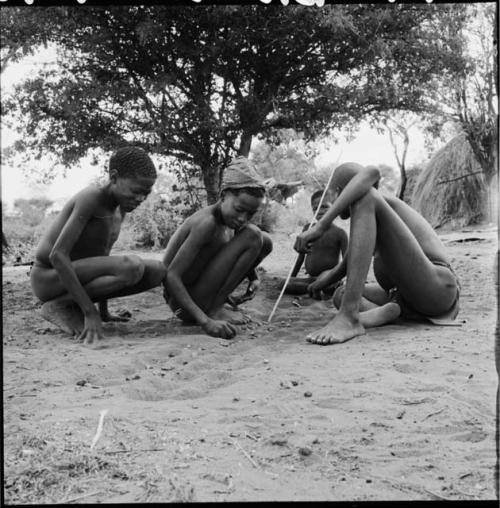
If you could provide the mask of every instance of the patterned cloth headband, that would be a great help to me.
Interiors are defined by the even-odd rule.
[[[227,167],[224,172],[221,188],[223,190],[231,188],[236,189],[248,187],[253,188],[260,188],[265,189],[264,182],[257,172],[254,166],[246,157],[239,156],[234,159],[231,162]]]

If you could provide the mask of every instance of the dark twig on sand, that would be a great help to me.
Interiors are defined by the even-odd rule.
[[[151,448],[147,449],[127,450],[116,450],[104,451],[105,454],[112,454],[127,453],[131,453],[152,452],[165,451],[168,449],[164,448]]]
[[[432,416],[439,414],[443,411],[444,411],[445,408],[441,408],[441,409],[435,412],[429,414],[421,420],[423,421]]]

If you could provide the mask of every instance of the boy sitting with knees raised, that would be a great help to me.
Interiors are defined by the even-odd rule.
[[[321,238],[313,244],[309,252],[305,253],[300,253],[293,269],[290,280],[284,292],[289,294],[298,295],[309,293],[315,298],[319,298],[322,292],[331,296],[337,285],[321,286],[321,280],[329,276],[330,272],[338,267],[341,254],[344,259],[347,248],[348,238],[345,231],[332,223],[331,223]],[[332,204],[327,192],[316,215],[316,219],[320,220]],[[323,190],[318,190],[311,195],[311,206],[314,213],[316,213],[323,194]],[[297,275],[305,260],[305,270],[309,277],[297,277]],[[305,231],[310,227],[307,223],[302,230]],[[316,290],[316,280],[321,289]]]
[[[423,217],[403,201],[395,197],[382,196],[376,187],[381,175],[376,167],[364,167],[355,163],[344,163],[337,167],[333,176],[332,187],[336,192],[336,196],[330,208],[313,228],[298,236],[294,248],[299,252],[307,252],[313,243],[322,236],[335,217],[350,218],[349,246],[345,265],[328,279],[322,280],[325,286],[347,275],[345,287],[339,288],[334,296],[334,302],[339,306],[339,312],[327,325],[307,336],[310,342],[323,345],[344,342],[365,333],[365,327],[378,326],[391,322],[400,316],[410,319],[424,319],[437,324],[451,324],[456,317],[459,307],[460,284],[450,264],[446,250],[436,233]],[[372,258],[374,274],[378,284],[364,285]]]
[[[165,269],[161,261],[147,260],[134,255],[111,256],[110,251],[119,234],[124,217],[146,199],[156,179],[156,169],[151,159],[143,149],[131,146],[118,149],[111,157],[109,163],[109,182],[101,187],[90,185],[71,198],[45,233],[38,246],[30,275],[33,292],[43,303],[41,311],[43,317],[68,333],[77,334],[87,345],[103,337],[102,321],[127,320],[109,315],[107,304],[108,299],[139,293],[159,285],[165,276]],[[99,302],[99,312],[95,307],[94,302]]]
[[[176,315],[185,322],[199,324],[208,335],[230,339],[237,333],[234,325],[246,323],[249,319],[239,312],[224,307],[225,300],[246,276],[250,279],[249,287],[258,288],[256,267],[272,251],[272,242],[268,235],[249,222],[263,201],[265,194],[264,184],[251,163],[245,157],[238,157],[231,162],[224,172],[219,201],[196,212],[181,225],[169,241],[163,260],[167,270],[165,282],[165,299]]]

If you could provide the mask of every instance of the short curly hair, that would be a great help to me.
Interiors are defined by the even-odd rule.
[[[125,178],[134,178],[138,176],[152,178],[156,178],[157,174],[155,166],[152,160],[146,152],[142,148],[134,146],[128,146],[117,149],[110,158],[109,165],[109,171],[116,170],[118,175],[119,176]]]

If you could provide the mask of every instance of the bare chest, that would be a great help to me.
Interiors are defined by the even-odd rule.
[[[97,213],[88,221],[78,240],[72,250],[72,258],[86,257],[104,255],[108,254],[110,249],[117,239],[119,235],[123,218],[118,208],[114,213],[103,214]]]

